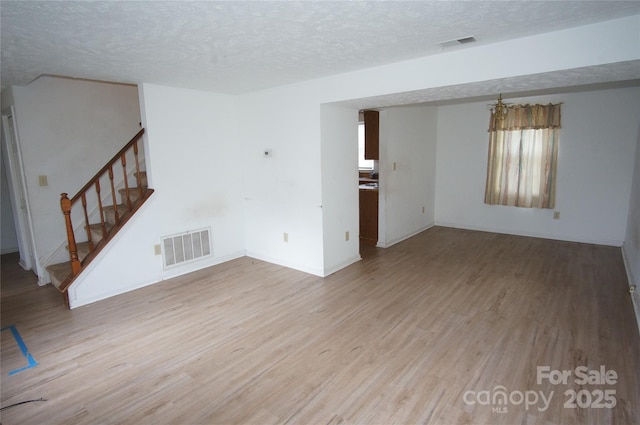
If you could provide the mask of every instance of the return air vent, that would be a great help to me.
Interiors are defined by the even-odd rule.
[[[436,43],[438,45],[442,48],[452,47],[464,44],[475,42],[477,40],[472,36],[466,36],[468,37],[464,37],[456,39],[444,41]]]
[[[211,255],[210,230],[207,228],[174,235],[163,238],[163,260],[165,269],[170,267]]]

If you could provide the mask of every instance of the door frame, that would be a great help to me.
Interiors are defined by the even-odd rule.
[[[2,111],[3,144],[2,149],[4,164],[7,168],[7,176],[9,187],[9,193],[16,231],[20,256],[19,265],[26,270],[31,270],[38,276],[39,280],[41,275],[34,236],[32,218],[21,150],[16,121],[15,109],[13,105]]]

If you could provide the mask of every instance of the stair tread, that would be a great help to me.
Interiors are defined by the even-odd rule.
[[[89,249],[89,245],[88,241],[84,241],[86,242],[78,242],[77,241],[76,246],[78,250],[84,249],[88,250]],[[69,246],[67,245],[66,245],[65,249],[69,250]]]
[[[90,252],[90,246],[88,241],[86,242],[77,242],[76,245],[77,252],[79,260],[82,261]],[[66,250],[69,251],[69,247],[70,246],[66,245]]]
[[[93,231],[100,231],[102,230],[102,226],[100,223],[96,223],[94,224],[90,224],[88,227]],[[113,224],[106,222],[105,221],[105,225],[107,232],[114,226]]]
[[[117,215],[120,220],[123,216],[127,214],[129,210],[125,204],[119,204],[114,206],[112,205],[103,208],[104,213],[105,223],[110,223],[108,224],[114,225],[118,223],[118,219],[116,219],[116,212],[117,210]]]
[[[127,211],[127,206],[123,204],[118,204],[115,206],[111,205],[103,207],[103,210],[110,211],[112,211],[116,209],[117,208],[119,214],[121,214]]]
[[[138,186],[134,187],[124,188],[119,189],[119,192],[122,193],[126,193],[127,189],[130,192],[139,192],[140,187],[136,187]],[[148,189],[148,187],[146,186],[141,186],[143,195]]]
[[[67,262],[54,264],[47,266],[46,269],[49,273],[51,277],[51,283],[57,288],[59,288],[61,283],[71,274],[71,261]]]

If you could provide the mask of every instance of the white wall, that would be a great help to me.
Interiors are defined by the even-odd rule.
[[[438,111],[438,150],[435,222],[440,225],[620,246],[625,238],[627,216],[632,179],[633,163],[638,127],[638,112],[640,108],[640,88],[575,93],[506,100],[515,103],[537,103],[562,102],[562,127],[560,134],[557,178],[556,211],[561,212],[561,219],[553,220],[553,211],[545,209],[532,209],[487,205],[483,203],[487,159],[489,111],[485,102],[440,107]]]
[[[434,222],[435,169],[436,159],[437,111],[435,107],[412,106],[386,109],[380,112],[380,151],[379,246],[385,247],[394,244],[430,227]],[[325,275],[337,270],[359,259],[359,245],[357,236],[359,232],[359,216],[357,157],[357,129],[358,117],[357,110],[344,108],[333,105],[322,105],[322,159],[323,231]],[[350,241],[345,241],[345,231],[350,231]],[[396,169],[392,169],[395,161]]]
[[[635,161],[627,224],[625,239],[623,247],[623,253],[630,285],[635,285],[636,289],[633,296],[636,310],[636,318],[640,330],[640,124],[638,128],[637,143],[635,155]]]
[[[360,259],[359,250],[359,220],[358,213],[359,209],[358,168],[358,110],[331,105],[322,105],[321,112],[321,147],[322,169],[331,171],[322,173],[322,191],[324,276],[334,272]],[[349,241],[346,240],[345,232],[349,232]]]
[[[109,245],[99,261],[92,263],[89,271],[76,281],[69,291],[71,306],[75,307],[238,257],[244,255],[242,170],[242,152],[237,133],[240,126],[237,97],[147,84],[140,86],[140,96],[143,124],[146,129],[147,166],[149,186],[156,191],[141,209]],[[161,256],[154,256],[154,244],[160,244],[162,237],[193,230],[211,228],[213,256],[163,270]]]
[[[245,151],[242,163],[245,179],[245,238],[247,255],[321,276],[324,272],[323,248],[320,141],[320,105],[302,91],[289,88],[283,88],[242,97],[241,102],[241,136]],[[272,154],[269,158],[263,155],[265,149],[270,149]],[[288,233],[288,243],[283,240],[283,233]]]
[[[436,167],[437,110],[434,106],[391,107],[381,112],[380,121],[380,221],[378,246],[388,247],[434,225]]]
[[[65,192],[72,196],[127,142],[139,131],[140,118],[136,86],[125,85],[50,77],[41,77],[25,87],[13,87],[13,100],[15,108],[15,120],[19,136],[32,218],[36,248],[40,265],[45,266],[59,260],[50,258],[61,247],[66,246],[66,234],[63,215],[60,208],[60,193]],[[47,176],[48,186],[39,186],[38,176]],[[42,269],[40,280],[47,279]]]
[[[324,260],[325,252],[337,242],[328,242],[344,236],[344,230],[323,230],[323,217],[340,217],[342,212],[324,210],[333,206],[323,205],[322,194],[339,193],[351,182],[346,174],[340,179],[323,180],[321,176],[336,172],[328,155],[350,155],[349,147],[338,148],[334,145],[321,155],[325,141],[320,138],[321,128],[330,124],[321,120],[320,105],[349,100],[451,85],[503,80],[515,76],[544,73],[614,62],[640,59],[640,41],[636,36],[640,17],[636,16],[598,24],[451,52],[284,86],[240,96],[242,121],[241,140],[246,149],[244,162],[246,182],[245,235],[247,255],[319,275],[325,275],[325,265],[351,262],[351,253],[348,249],[329,261]],[[520,57],[517,62],[504,53],[505,49],[535,51],[539,54]],[[392,226],[390,242],[407,232]],[[273,157],[266,159],[262,157],[263,149],[272,149]],[[283,232],[289,233],[289,242],[283,242]],[[482,135],[487,131],[482,117]],[[541,83],[549,80],[551,76],[547,75]],[[493,84],[489,90],[495,90],[497,86]]]

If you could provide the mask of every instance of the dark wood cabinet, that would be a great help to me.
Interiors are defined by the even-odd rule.
[[[359,189],[360,227],[360,239],[364,244],[376,246],[378,239],[378,189]]]
[[[379,160],[379,111],[363,111],[365,132],[365,159],[370,160]]]

